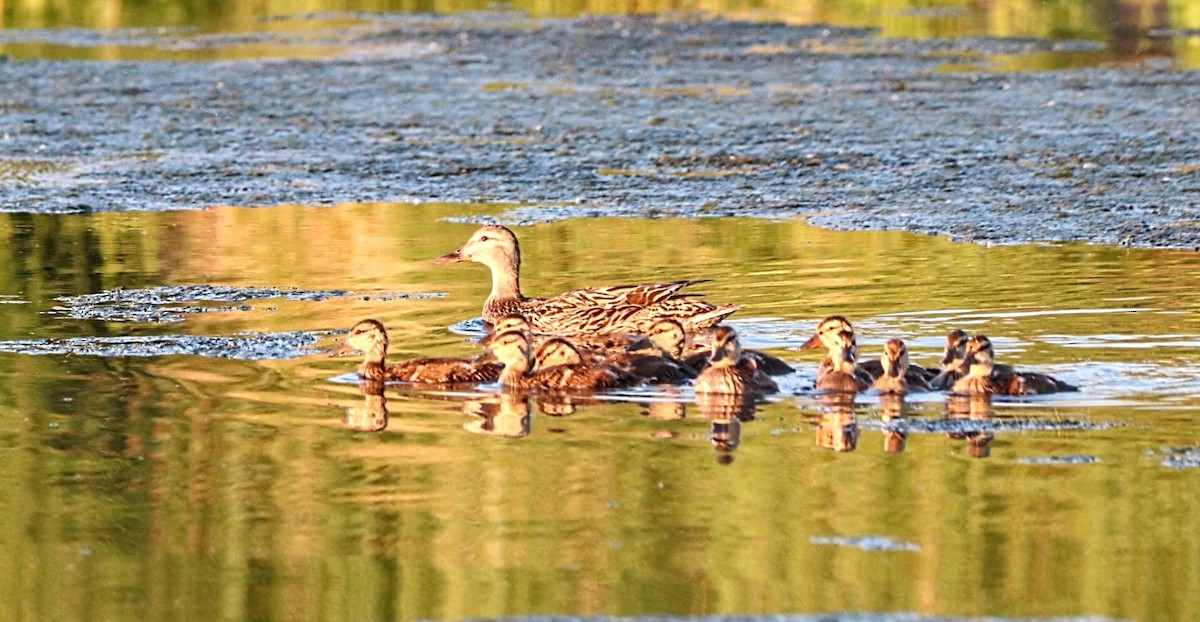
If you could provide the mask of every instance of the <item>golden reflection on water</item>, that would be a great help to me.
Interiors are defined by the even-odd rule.
[[[1138,63],[1157,58],[1173,58],[1179,68],[1196,68],[1200,44],[1195,36],[1183,36],[1177,32],[1200,28],[1200,11],[1189,0],[1123,0],[1106,4],[1081,0],[1006,0],[995,2],[960,0],[930,4],[916,1],[757,0],[748,2],[660,0],[634,3],[605,0],[572,0],[567,2],[452,0],[355,0],[351,2],[320,0],[198,3],[193,1],[144,2],[124,0],[12,0],[0,4],[0,29],[45,29],[84,28],[100,30],[169,28],[190,30],[160,32],[163,40],[152,45],[134,44],[65,45],[51,42],[14,43],[0,46],[0,51],[22,58],[109,60],[176,60],[197,61],[284,57],[293,58],[327,58],[352,51],[346,43],[327,36],[330,28],[372,29],[371,13],[465,13],[507,8],[538,18],[639,14],[697,14],[737,19],[781,21],[801,25],[818,24],[876,28],[885,37],[920,38],[978,36],[1104,40],[1106,52],[1043,53],[1028,57],[999,57],[993,68],[1001,71],[1063,69],[1107,62]],[[211,33],[250,33],[269,32],[281,38],[264,41],[212,40]],[[371,55],[372,49],[359,47],[353,52]]]
[[[1,619],[129,620],[293,619],[298,620],[454,619],[530,614],[739,614],[882,610],[965,616],[1101,615],[1140,619],[1188,619],[1198,616],[1189,581],[1200,573],[1193,528],[1200,518],[1196,469],[1167,469],[1152,457],[1164,447],[1195,445],[1194,397],[1155,393],[1126,404],[1031,400],[959,407],[913,395],[906,406],[866,400],[829,411],[808,394],[758,404],[692,402],[684,394],[618,402],[469,393],[449,399],[404,387],[366,387],[329,381],[357,363],[319,356],[256,362],[187,357],[113,358],[0,354],[0,536],[6,555],[0,562]],[[791,221],[594,219],[520,227],[527,289],[544,294],[587,285],[664,278],[712,278],[703,290],[713,299],[745,302],[738,331],[811,373],[817,361],[777,345],[802,342],[819,318],[836,311],[854,318],[866,357],[894,334],[904,337],[916,362],[934,361],[950,323],[992,336],[1003,359],[1019,366],[1064,365],[1068,372],[1148,362],[1173,373],[1200,365],[1198,347],[1116,348],[1109,343],[1170,342],[1200,335],[1200,259],[1195,253],[1131,250],[1076,244],[989,248],[894,232],[835,233]],[[444,327],[477,314],[491,283],[479,265],[434,266],[431,259],[458,247],[475,226],[446,223],[441,218],[504,210],[503,206],[381,204],[74,216],[0,214],[0,295],[29,303],[0,305],[0,340],[69,335],[203,334],[344,328],[369,315],[388,323],[395,357],[473,353],[477,348]],[[57,295],[194,283],[445,293],[445,298],[400,300],[250,301],[250,309],[188,315],[183,323],[159,325],[81,321],[47,313]],[[814,544],[813,538],[869,536],[914,543],[921,551],[872,551]],[[1119,428],[993,431],[987,426],[1023,420],[1116,422]],[[1094,465],[1020,464],[1019,457],[1094,455]],[[958,417],[967,433],[918,432],[920,424]],[[1084,399],[1106,388],[1085,382]],[[1166,372],[1158,379],[1196,381]]]

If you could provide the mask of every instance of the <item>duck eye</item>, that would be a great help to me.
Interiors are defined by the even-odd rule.
[[[485,235],[479,238],[479,241],[483,242],[484,241],[488,241],[489,239],[489,237]]]

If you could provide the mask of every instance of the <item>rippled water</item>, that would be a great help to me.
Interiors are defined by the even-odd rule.
[[[392,357],[476,352],[470,337],[449,328],[476,315],[489,287],[486,269],[476,264],[434,266],[430,260],[461,245],[474,227],[445,220],[502,216],[506,206],[425,204],[219,209],[158,214],[0,215],[0,509],[3,513],[0,619],[313,620],[454,619],[534,614],[691,615],[847,612],[967,616],[1092,616],[1149,620],[1196,619],[1200,553],[1194,532],[1200,518],[1200,443],[1194,421],[1200,397],[1200,260],[1198,254],[1077,245],[981,247],[897,232],[837,233],[795,221],[590,219],[518,227],[526,263],[522,282],[531,295],[579,286],[667,278],[706,278],[709,298],[745,304],[733,322],[747,342],[796,363],[799,373],[782,379],[785,393],[759,405],[695,404],[693,394],[634,390],[596,400],[526,402],[496,395],[493,387],[447,394],[389,387],[381,397],[344,381],[357,362],[323,355],[354,320],[375,316],[392,330]],[[950,327],[991,335],[1001,360],[1078,384],[1081,392],[983,404],[947,402],[943,395],[916,396],[903,406],[864,395],[853,405],[828,403],[810,392],[817,356],[793,350],[831,312],[852,318],[869,357],[890,337],[904,338],[915,362],[932,363]],[[81,303],[132,301],[164,311],[158,315],[77,313]]]

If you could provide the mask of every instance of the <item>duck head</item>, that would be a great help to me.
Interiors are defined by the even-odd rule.
[[[727,326],[718,326],[714,333],[712,355],[709,364],[718,365],[736,365],[741,358],[741,347],[734,329]]]
[[[582,357],[577,349],[569,342],[560,338],[555,338],[546,341],[539,347],[533,357],[534,363],[533,368],[539,370],[546,369],[559,365],[579,365],[583,363]]]
[[[508,332],[517,332],[526,335],[532,334],[532,326],[524,316],[520,314],[508,314],[499,318],[492,324],[490,333],[480,340],[481,345],[487,346],[491,344],[492,340],[499,335]]]
[[[344,343],[331,352],[329,356],[336,356],[358,351],[365,353],[368,361],[375,361],[382,362],[387,351],[388,345],[388,338],[385,328],[379,321],[372,319],[366,319],[355,324],[350,330]]]
[[[674,358],[681,358],[686,341],[686,333],[682,325],[674,319],[667,318],[656,321],[645,334],[653,344]]]
[[[523,374],[528,371],[530,366],[531,346],[529,338],[520,332],[510,331],[495,335],[489,344],[489,348],[495,358],[505,365],[502,377],[517,374]]]
[[[885,375],[894,378],[903,377],[909,365],[908,353],[904,342],[898,339],[890,339],[884,346],[880,359]]]
[[[947,333],[944,355],[941,364],[943,368],[957,368],[962,362],[965,356],[965,352],[968,338],[967,334],[961,329],[957,329]]]
[[[844,331],[853,334],[854,330],[850,322],[844,316],[836,315],[827,317],[819,323],[813,336],[800,346],[800,350],[812,349],[822,346],[833,350],[836,334]]]
[[[509,229],[499,225],[487,225],[475,231],[462,247],[435,260],[434,264],[445,264],[469,261],[481,263],[494,268],[501,268],[520,265],[520,251],[516,235]]]
[[[834,370],[852,374],[857,361],[858,349],[854,333],[846,330],[841,330],[831,336],[829,340],[829,355],[832,361]]]
[[[965,359],[970,368],[970,373],[974,375],[989,375],[994,365],[994,348],[987,336],[977,335],[967,341],[965,347]]]

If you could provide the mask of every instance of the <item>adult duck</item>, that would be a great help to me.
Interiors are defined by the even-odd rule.
[[[548,299],[526,297],[521,291],[519,279],[521,256],[517,238],[510,229],[498,225],[488,225],[477,230],[462,247],[435,260],[439,264],[472,261],[486,265],[492,273],[492,290],[483,307],[481,318],[490,325],[506,314],[519,313],[527,319],[536,331],[553,334],[587,334],[620,332],[641,333],[659,319],[666,317],[676,319],[689,331],[711,327],[738,309],[739,305],[716,305],[682,294],[681,290],[700,281],[684,280],[655,283],[588,288],[568,291]]]

